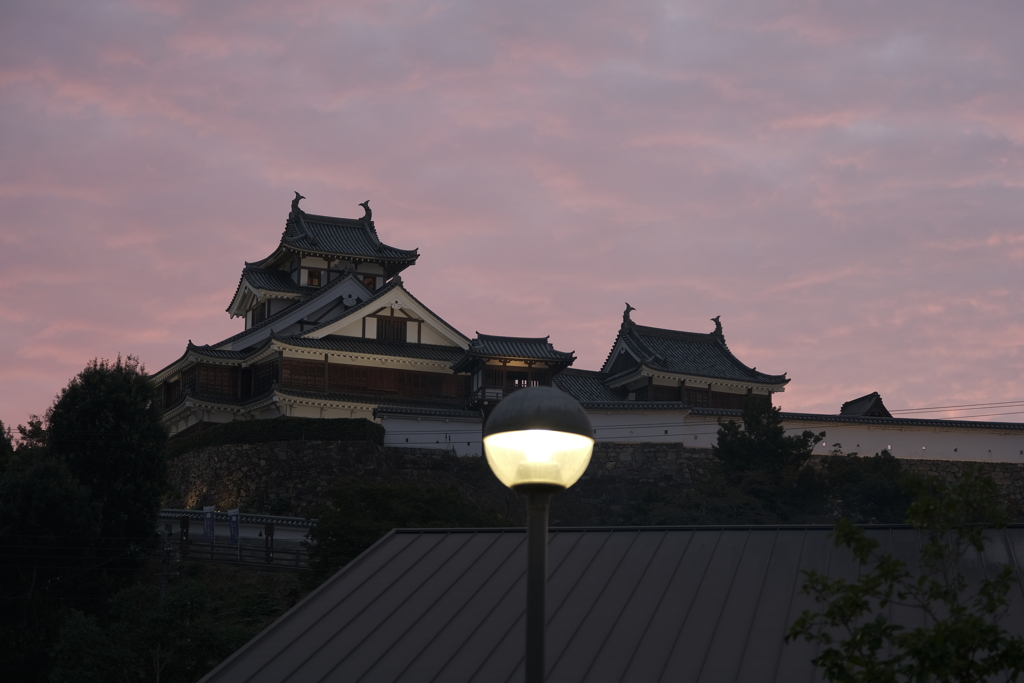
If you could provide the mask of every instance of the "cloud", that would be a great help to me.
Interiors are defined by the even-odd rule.
[[[101,0],[52,5],[21,0],[5,4],[0,29],[0,267],[0,419],[13,424],[43,410],[60,387],[92,357],[134,352],[154,370],[179,357],[187,340],[212,343],[239,329],[224,311],[244,262],[268,255],[279,238],[292,190],[302,190],[311,212],[357,216],[357,203],[370,197],[383,240],[424,254],[405,279],[416,294],[461,330],[550,336],[559,348],[576,349],[580,367],[599,368],[615,335],[624,300],[633,303],[640,323],[702,332],[721,313],[731,345],[746,363],[794,377],[783,398],[787,409],[836,411],[844,400],[878,389],[894,408],[1020,398],[1020,266],[1024,256],[1024,155],[1019,80],[1024,54],[1018,31],[1024,9],[1014,2],[969,9],[955,2],[870,3],[853,6],[804,2],[544,3],[256,1],[209,3]]]

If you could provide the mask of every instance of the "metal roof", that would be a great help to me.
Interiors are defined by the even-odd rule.
[[[802,570],[816,569],[835,577],[856,577],[858,568],[848,551],[834,549],[827,527],[556,529],[550,534],[547,610],[547,678],[561,683],[650,682],[812,681],[815,647],[802,641],[784,644],[784,634],[802,610],[814,605],[801,591]],[[524,530],[395,530],[356,559],[204,678],[208,682],[350,681],[377,682],[502,682],[523,680],[526,546]],[[990,576],[1009,559],[1020,573],[1024,556],[1024,528],[994,532],[984,557],[968,556],[964,569],[970,577]],[[871,527],[868,533],[914,569],[920,541],[917,531],[904,527]],[[1024,596],[1018,586],[1011,594],[1011,606],[1004,625],[1016,634],[1024,633]],[[921,623],[922,613],[893,605],[892,617],[909,625]]]

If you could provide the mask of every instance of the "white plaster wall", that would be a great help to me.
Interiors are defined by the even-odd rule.
[[[362,326],[361,317],[352,321],[343,327],[331,331],[331,334],[336,334],[341,336],[360,337],[362,336]]]
[[[457,346],[428,325],[423,324],[421,343],[448,346]]]
[[[448,420],[437,418],[412,418],[383,416],[380,421],[385,430],[384,446],[454,449],[458,456],[479,456],[483,454],[481,437],[482,431],[481,421]]]
[[[814,451],[823,454],[833,451],[834,445],[839,442],[842,452],[871,456],[886,448],[897,458],[988,462],[1024,462],[1024,433],[970,428],[901,427],[891,426],[857,425],[811,421],[786,420],[784,424],[788,434],[799,434],[806,430],[816,434],[824,431],[827,437]],[[697,438],[694,443],[709,446],[717,442],[717,418],[688,416],[686,433]],[[687,438],[685,443],[690,444],[692,439]]]
[[[684,411],[653,411],[632,410],[617,412],[606,412],[588,411],[588,415],[595,430],[594,437],[596,441],[607,442],[680,442],[685,440],[686,428],[684,421]]]

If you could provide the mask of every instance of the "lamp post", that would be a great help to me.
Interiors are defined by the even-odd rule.
[[[590,461],[594,443],[592,426],[586,413],[577,401],[561,391],[546,386],[519,390],[500,402],[484,425],[483,443],[489,466],[502,483],[527,497],[528,564],[527,573],[526,658],[526,683],[543,683],[545,668],[545,616],[549,504],[552,495],[569,487],[581,477]]]

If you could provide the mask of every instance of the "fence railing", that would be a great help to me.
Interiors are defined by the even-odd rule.
[[[264,544],[242,542],[236,545],[225,542],[210,542],[199,540],[190,540],[186,550],[180,542],[172,541],[172,549],[178,560],[206,561],[229,563],[278,569],[302,570],[308,568],[308,553],[304,547],[273,547],[268,549]]]

